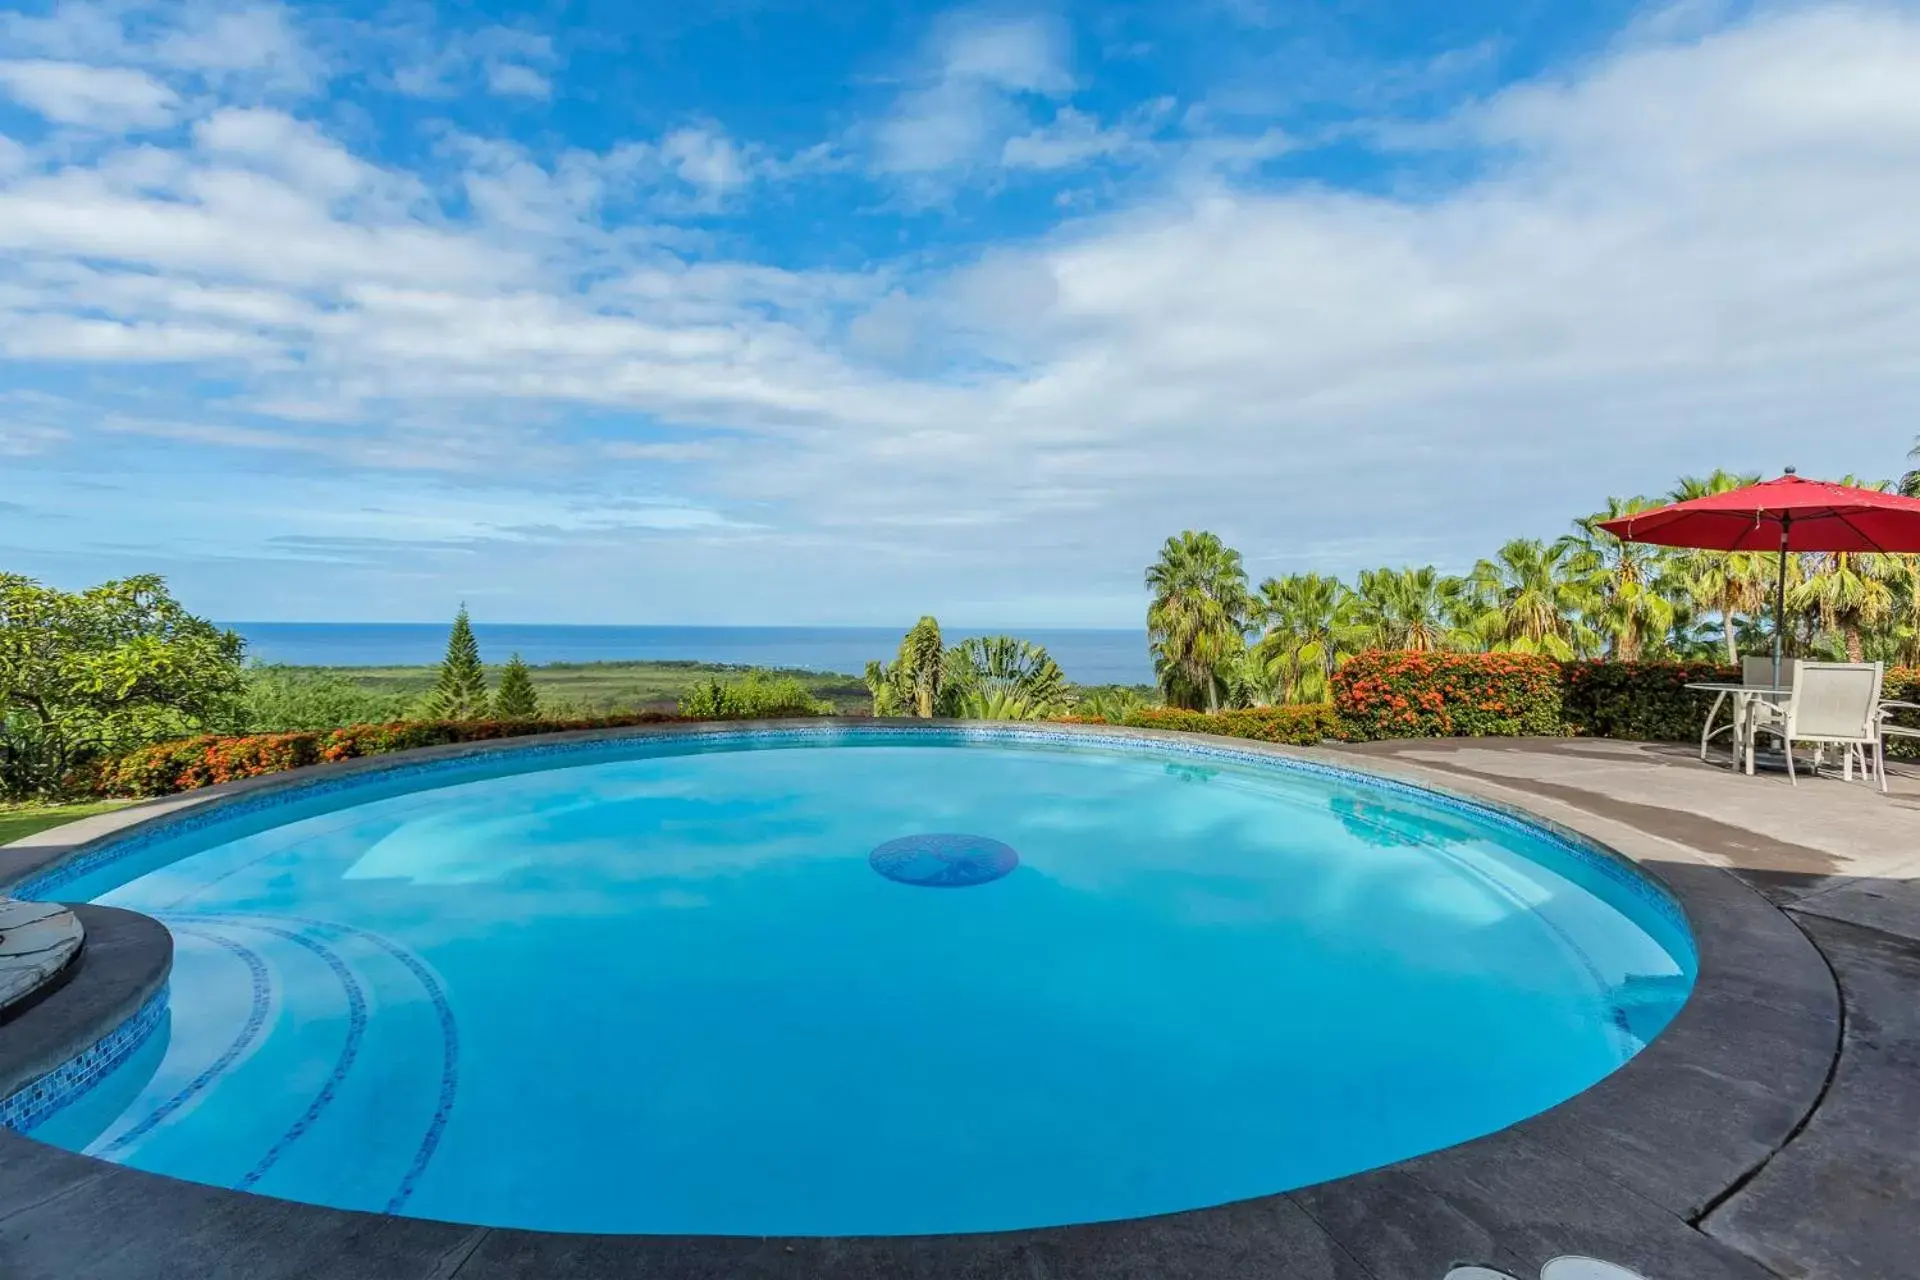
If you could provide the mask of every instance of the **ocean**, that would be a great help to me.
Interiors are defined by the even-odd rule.
[[[905,628],[794,627],[586,626],[475,623],[473,628],[485,662],[500,662],[516,651],[529,663],[684,660],[773,668],[782,667],[860,675],[869,660],[893,658]],[[443,657],[448,628],[445,623],[322,623],[224,622],[247,639],[247,656],[260,662],[318,666],[392,666],[436,664]],[[1123,629],[1008,629],[1011,633],[1045,646],[1071,681],[1083,684],[1151,684],[1153,677],[1144,631]],[[949,642],[987,632],[955,629],[945,633]]]

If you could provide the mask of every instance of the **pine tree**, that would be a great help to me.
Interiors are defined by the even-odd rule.
[[[516,651],[503,669],[493,703],[494,714],[501,719],[530,719],[538,715],[538,697],[527,666]]]
[[[477,643],[472,631],[467,608],[462,604],[456,616],[449,638],[446,656],[440,667],[436,685],[423,704],[423,712],[428,718],[451,720],[483,719],[488,713],[488,695]]]

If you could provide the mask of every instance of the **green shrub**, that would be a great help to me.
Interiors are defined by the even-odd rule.
[[[1920,703],[1920,668],[1906,667],[1890,669],[1886,674],[1882,696],[1884,700]],[[1894,736],[1887,739],[1889,754],[1905,758],[1920,755],[1920,738]],[[1906,726],[1920,728],[1920,711],[1901,710],[1892,717],[1893,722]]]
[[[282,666],[268,665],[247,668],[239,715],[240,729],[253,734],[329,729],[351,725],[391,721],[403,717],[411,701],[409,696],[371,692],[345,677],[331,672],[300,671]]]
[[[1549,657],[1514,653],[1370,652],[1351,657],[1333,676],[1334,703],[1349,736],[1362,740],[1427,737],[1556,735],[1562,733],[1561,663]]]
[[[1562,664],[1562,715],[1567,731],[1577,735],[1647,741],[1683,741],[1697,738],[1714,695],[1685,689],[1685,684],[1709,681],[1740,681],[1740,672],[1715,663],[1575,661]]]
[[[832,705],[814,698],[801,681],[794,676],[774,676],[754,670],[738,681],[723,682],[716,678],[706,680],[689,688],[679,702],[680,715],[689,719],[751,719],[832,714]]]
[[[1295,745],[1311,745],[1345,736],[1344,725],[1331,704],[1304,704],[1227,710],[1213,713],[1174,708],[1139,708],[1128,713],[1118,722],[1128,727],[1208,734]],[[1083,719],[1083,723],[1103,722]]]

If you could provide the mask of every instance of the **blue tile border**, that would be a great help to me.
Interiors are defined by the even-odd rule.
[[[140,1049],[164,1019],[168,1011],[169,987],[163,983],[135,1012],[94,1043],[54,1069],[30,1081],[0,1101],[0,1127],[26,1134],[58,1111],[81,1097]]]

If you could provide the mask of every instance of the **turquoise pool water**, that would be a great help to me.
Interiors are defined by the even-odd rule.
[[[127,855],[39,893],[133,907],[167,921],[178,942],[168,1018],[124,1066],[33,1130],[43,1140],[163,1174],[313,1203],[491,1225],[600,1232],[866,1234],[972,1231],[1114,1219],[1205,1206],[1329,1179],[1488,1133],[1564,1100],[1613,1071],[1665,1025],[1691,988],[1693,951],[1672,903],[1605,858],[1503,818],[1348,776],[1129,746],[843,731],[823,736],[640,742],[525,751],[353,779],[128,846]]]

